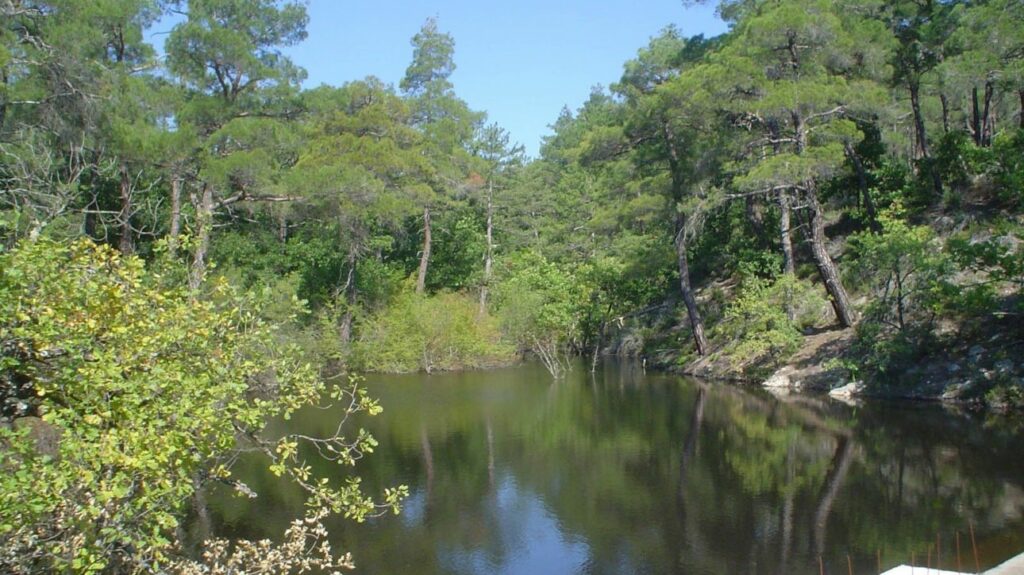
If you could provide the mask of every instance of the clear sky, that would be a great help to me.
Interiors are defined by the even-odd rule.
[[[411,38],[429,17],[436,17],[439,29],[452,35],[456,42],[455,57],[457,68],[451,79],[458,94],[472,109],[486,111],[490,120],[502,126],[535,157],[542,139],[564,105],[574,110],[588,98],[592,85],[608,85],[620,79],[623,64],[664,27],[673,23],[686,35],[715,35],[727,29],[714,15],[714,1],[688,8],[679,0],[516,0],[500,2],[476,0],[310,0],[308,7],[310,19],[307,41],[286,51],[308,73],[307,88],[325,83],[335,85],[373,75],[396,87],[412,57]]]

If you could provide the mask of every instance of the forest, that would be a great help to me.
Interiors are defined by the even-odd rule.
[[[730,30],[718,37],[687,36],[668,26],[624,64],[619,82],[594,89],[584,106],[557,115],[536,159],[455,91],[456,40],[431,18],[412,39],[409,66],[397,87],[373,77],[303,89],[304,71],[281,52],[306,38],[306,5],[288,0],[0,0],[0,481],[0,568],[12,572],[257,572],[260,560],[299,570],[303,560],[341,569],[352,561],[314,543],[330,513],[359,520],[398,510],[402,485],[368,497],[355,479],[337,486],[309,471],[309,452],[350,467],[376,444],[363,432],[268,438],[266,424],[330,396],[354,413],[380,411],[357,374],[482,369],[536,358],[556,381],[571,369],[596,369],[601,356],[632,356],[653,367],[720,380],[761,383],[805,359],[825,390],[856,382],[858,394],[940,398],[988,410],[1024,406],[1024,4],[1016,0],[721,0],[717,9]],[[176,528],[192,494],[206,481],[247,487],[231,475],[232,452],[242,440],[308,494],[308,512],[273,550],[214,542],[202,559],[181,557]],[[168,15],[177,21],[159,48],[147,31]]]

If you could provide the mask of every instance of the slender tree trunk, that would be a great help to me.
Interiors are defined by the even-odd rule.
[[[177,251],[179,240],[181,224],[181,189],[182,179],[177,173],[171,175],[171,217],[169,230],[168,251],[173,258]]]
[[[703,320],[700,314],[690,280],[687,251],[685,217],[680,213],[676,219],[676,233],[674,241],[677,257],[680,280],[681,295],[686,306],[697,352],[701,356],[706,355],[709,349],[709,345],[704,330]],[[673,131],[668,122],[663,120],[661,127],[669,153],[669,163],[671,172],[673,200],[678,203],[682,201],[683,193],[683,185],[681,171],[682,158],[676,145]]]
[[[1022,90],[1018,90],[1018,94],[1020,102],[1019,117],[1019,127],[1024,130],[1024,89],[1020,89]]]
[[[783,273],[792,275],[795,274],[795,260],[792,241],[791,230],[791,213],[789,193],[787,190],[781,190],[778,195],[778,202],[780,211],[779,232],[783,255]]]
[[[344,346],[347,347],[351,341],[352,334],[353,314],[357,295],[355,277],[355,270],[357,262],[356,250],[354,246],[350,248],[347,257],[347,261],[348,269],[346,281],[343,290],[345,305],[345,311],[341,319],[341,324],[339,330],[339,336]]]
[[[863,201],[864,208],[869,219],[869,223],[872,228],[877,231],[877,211],[869,190],[867,175],[863,163],[853,147],[847,144],[846,149],[847,155],[853,165],[858,182],[859,194]]]
[[[97,198],[94,190],[91,199],[84,209],[83,228],[83,235],[88,238],[95,239],[96,237],[96,230],[97,220],[95,211],[97,208]]]
[[[675,241],[680,280],[680,291],[687,310],[695,344],[698,355],[705,356],[708,352],[709,346],[705,333],[703,320],[700,314],[691,284],[688,265],[685,222],[681,215],[677,223],[677,230]]]
[[[3,90],[0,90],[0,94],[4,94],[4,96],[0,96],[0,133],[2,133],[5,123],[7,113],[8,103],[5,95],[8,93],[7,87],[9,82],[9,76],[6,68],[0,68],[0,86],[3,86]]]
[[[982,115],[981,137],[980,146],[987,147],[991,145],[991,139],[993,131],[993,125],[992,108],[991,104],[994,93],[994,87],[991,80],[987,80],[984,89],[984,101]]]
[[[423,246],[416,284],[416,293],[421,294],[425,291],[425,283],[431,250],[431,223],[429,206],[424,209],[423,217],[424,229],[424,235]]]
[[[978,91],[977,86],[972,86],[972,105],[971,128],[972,136],[976,145],[981,146],[982,134],[981,115]]]
[[[280,243],[284,243],[287,241],[288,231],[288,221],[286,212],[282,209],[278,215],[278,239]]]
[[[914,80],[908,83],[914,120],[917,154],[919,158],[929,158],[930,154],[924,119],[920,104],[920,86],[918,80]]]
[[[204,280],[206,267],[206,257],[209,249],[210,239],[212,233],[214,204],[212,188],[205,182],[202,186],[201,195],[195,207],[197,224],[196,234],[197,243],[193,258],[189,281],[190,288],[194,291],[198,290]]]
[[[948,98],[944,92],[940,92],[940,100],[942,108],[942,117],[943,133],[949,133],[949,103]]]
[[[493,242],[493,184],[489,181],[486,210],[486,246],[484,262],[484,271],[480,293],[479,308],[479,314],[482,318],[486,313],[488,293],[492,274]]]
[[[752,231],[755,236],[762,236],[765,230],[764,215],[758,203],[758,199],[753,196],[748,196],[745,200],[745,212],[747,220],[751,227]]]
[[[919,157],[924,159],[932,181],[934,191],[937,198],[942,196],[943,187],[939,171],[932,165],[923,115],[920,104],[920,86],[919,81],[915,79],[909,83],[910,96],[914,119],[914,123],[917,141],[917,152]]]
[[[821,206],[813,187],[807,187],[806,196],[810,217],[808,236],[814,258],[823,282],[829,294],[837,319],[843,327],[851,327],[854,323],[854,313],[846,291],[841,281],[838,269],[826,250],[826,239],[824,231],[824,219]]]
[[[121,207],[119,215],[120,238],[119,245],[119,249],[122,254],[128,255],[134,253],[134,244],[132,232],[131,219],[133,210],[132,199],[132,186],[130,176],[126,165],[120,166],[120,197]]]
[[[931,163],[932,156],[928,148],[928,134],[925,129],[925,117],[921,110],[921,83],[915,80],[909,83],[910,93],[910,105],[913,109],[913,125],[914,131],[918,137],[918,157],[926,161],[927,168],[932,179],[932,187],[934,188],[936,197],[942,197],[942,176],[939,175],[939,171]]]

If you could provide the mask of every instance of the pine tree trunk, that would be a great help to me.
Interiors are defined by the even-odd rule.
[[[280,243],[284,243],[287,241],[288,229],[288,222],[287,215],[283,209],[282,209],[278,216],[278,239]]]
[[[808,234],[812,253],[822,280],[830,297],[832,305],[838,320],[843,327],[851,327],[854,323],[854,313],[846,291],[841,281],[837,267],[829,255],[826,248],[826,239],[824,231],[824,219],[821,206],[813,188],[808,188],[806,194],[810,218]]]
[[[423,246],[416,284],[416,293],[421,294],[425,291],[425,282],[428,269],[431,247],[431,224],[429,208],[424,208],[423,218],[424,228],[424,235]]]
[[[172,174],[171,181],[171,216],[169,230],[168,251],[172,257],[176,255],[179,240],[181,223],[181,178],[176,174]]]
[[[132,189],[130,176],[126,165],[120,166],[120,197],[121,207],[119,215],[120,238],[119,243],[119,249],[123,255],[128,255],[134,253],[134,243],[132,233],[131,218],[133,210],[132,199]]]
[[[792,275],[795,274],[795,259],[792,241],[791,228],[791,212],[789,194],[787,190],[781,190],[778,195],[778,202],[780,211],[779,230],[781,244],[783,255],[783,273]]]
[[[932,180],[933,187],[936,197],[941,197],[943,192],[943,187],[940,174],[936,167],[932,165],[923,115],[920,104],[920,86],[918,80],[913,80],[909,85],[917,142],[917,150],[919,157],[925,160],[926,167]]]
[[[201,196],[195,207],[197,224],[196,235],[197,244],[195,250],[189,280],[189,286],[194,291],[198,290],[204,280],[206,267],[206,258],[209,247],[212,230],[214,202],[212,188],[204,182]]]
[[[942,118],[943,132],[948,134],[949,130],[949,103],[948,98],[944,92],[940,92],[940,99],[942,110]]]
[[[485,315],[487,307],[487,300],[492,273],[493,243],[493,187],[489,181],[486,210],[486,248],[484,262],[484,271],[480,293],[479,310],[479,314],[481,317]]]
[[[705,335],[704,324],[698,308],[691,284],[688,264],[685,225],[684,219],[680,216],[678,221],[675,242],[679,270],[681,294],[686,307],[693,335],[694,341],[698,355],[704,356],[708,353],[709,345]]]
[[[994,87],[992,81],[988,80],[985,84],[984,93],[984,101],[982,115],[982,122],[980,146],[987,147],[991,145],[991,139],[993,131],[993,127],[992,108],[991,104],[994,93]]]
[[[877,231],[878,226],[877,217],[877,210],[870,193],[866,171],[860,158],[852,146],[846,145],[846,152],[853,165],[858,181],[859,195],[862,200],[871,228]]]
[[[745,213],[748,222],[754,235],[759,237],[763,235],[765,230],[764,215],[758,203],[758,199],[753,196],[748,196],[745,200]]]
[[[1024,88],[1018,91],[1020,103],[1019,116],[1019,127],[1024,130]]]
[[[981,116],[977,85],[972,88],[972,105],[971,126],[971,130],[975,145],[981,146],[982,136]]]
[[[353,310],[355,306],[357,293],[355,282],[355,271],[357,260],[356,251],[354,247],[349,250],[347,257],[348,271],[346,281],[343,290],[345,305],[345,311],[341,319],[339,330],[339,336],[343,345],[347,347],[352,338]]]

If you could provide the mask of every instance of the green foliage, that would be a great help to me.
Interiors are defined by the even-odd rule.
[[[1005,134],[1001,134],[995,138],[993,146],[993,153],[997,159],[997,165],[995,169],[994,180],[998,197],[1008,206],[1018,208],[1024,205],[1024,128]]]
[[[560,377],[568,367],[564,356],[568,346],[576,340],[580,333],[581,312],[588,298],[587,290],[574,274],[551,262],[535,252],[522,252],[503,261],[495,296],[495,304],[504,334],[521,351],[529,351],[539,356],[554,377]]]
[[[749,371],[771,369],[783,362],[799,347],[805,329],[812,326],[820,320],[827,305],[821,290],[791,274],[782,274],[774,278],[766,279],[753,275],[745,277],[738,294],[726,308],[722,321],[716,327],[714,336],[723,342],[722,354],[736,366],[744,366]]]
[[[304,405],[316,404],[327,388],[293,348],[277,344],[253,299],[232,292],[223,282],[213,286],[210,301],[193,300],[184,289],[161,287],[160,278],[146,272],[139,258],[122,258],[109,248],[82,241],[70,245],[41,240],[24,244],[0,257],[0,385],[4,418],[14,420],[14,427],[0,427],[0,488],[0,544],[6,549],[0,565],[14,572],[60,571],[82,573],[119,570],[155,569],[168,563],[179,516],[192,493],[209,478],[247,489],[231,477],[231,451],[240,435],[266,455],[273,469],[306,487],[311,507],[360,519],[380,510],[351,480],[340,486],[313,477],[293,447],[301,438],[268,439],[261,434],[270,417],[288,418]],[[363,433],[348,441],[340,436],[308,440],[349,455],[373,449],[373,439]],[[334,398],[351,398],[353,411],[380,411],[354,380],[329,391]],[[388,508],[395,507],[400,490],[386,493]],[[338,461],[353,465],[351,456]]]
[[[850,244],[856,259],[850,272],[868,278],[873,297],[865,313],[865,321],[878,323],[901,332],[916,322],[928,328],[942,308],[943,297],[951,288],[948,282],[953,271],[951,259],[943,252],[933,230],[926,226],[912,226],[900,218],[898,206],[880,215],[881,233],[864,232],[850,237]]]
[[[934,348],[938,341],[933,333],[934,323],[942,311],[948,309],[958,291],[950,282],[955,269],[948,254],[944,253],[933,231],[928,226],[912,226],[900,218],[898,208],[886,211],[879,218],[881,233],[863,232],[850,238],[850,245],[856,257],[850,272],[867,279],[867,287],[871,295],[863,320],[857,327],[856,352],[867,374],[882,375],[907,367]]]
[[[359,335],[353,346],[353,365],[363,370],[392,373],[410,372],[422,370],[426,372],[491,367],[508,363],[512,358],[512,349],[502,341],[496,320],[486,315],[481,316],[475,299],[466,294],[444,293],[428,296],[407,291],[400,294],[385,308],[359,324]]]

